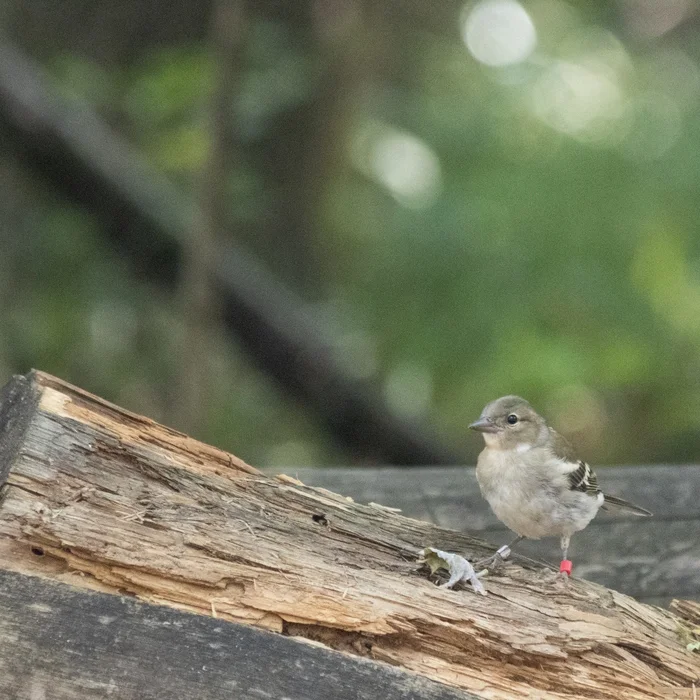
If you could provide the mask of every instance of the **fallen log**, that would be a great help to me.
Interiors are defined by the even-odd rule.
[[[34,575],[105,593],[134,596],[143,601],[264,629],[283,636],[311,640],[341,652],[369,660],[381,669],[384,662],[461,691],[461,697],[512,698],[691,698],[700,672],[700,657],[686,649],[694,631],[679,616],[579,579],[559,587],[552,572],[522,558],[507,565],[503,574],[486,579],[489,596],[476,596],[469,588],[453,591],[437,588],[416,563],[419,550],[428,545],[478,558],[492,550],[481,540],[404,517],[379,506],[359,504],[323,489],[310,488],[291,477],[268,478],[240,459],[108,403],[46,374],[34,372],[14,379],[4,388],[0,401],[0,558],[4,568],[22,575]],[[276,662],[273,657],[261,673],[273,672]],[[438,697],[415,691],[405,697]]]

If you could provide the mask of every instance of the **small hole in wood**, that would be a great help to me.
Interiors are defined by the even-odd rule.
[[[326,526],[329,524],[325,514],[321,513],[322,514],[316,514],[312,515],[312,520],[317,523]]]
[[[37,547],[35,546],[30,548],[33,555],[40,556],[44,556],[45,552],[44,551],[41,547]]]

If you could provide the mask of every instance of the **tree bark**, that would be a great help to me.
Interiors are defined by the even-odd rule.
[[[33,372],[6,385],[0,407],[0,480],[4,481],[0,511],[0,554],[5,568],[110,593],[130,594],[146,601],[317,641],[340,651],[392,664],[485,698],[691,698],[700,670],[700,657],[686,650],[688,626],[671,612],[643,605],[614,591],[576,579],[559,587],[552,572],[522,559],[485,581],[490,594],[482,598],[468,589],[453,591],[437,588],[415,562],[420,548],[431,545],[475,557],[491,551],[483,541],[407,518],[376,505],[361,505],[323,489],[310,488],[290,477],[267,478],[240,459],[108,403],[46,374]]]

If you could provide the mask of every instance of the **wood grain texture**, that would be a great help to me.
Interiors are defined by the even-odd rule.
[[[138,602],[132,598],[91,592],[39,578],[0,570],[0,697],[6,700],[212,700],[282,699],[295,700],[393,700],[468,700],[476,696],[385,665],[309,643],[303,639],[285,637],[251,627]]]
[[[700,599],[700,468],[693,466],[657,466],[604,467],[597,469],[600,484],[607,492],[622,496],[653,511],[653,519],[601,512],[585,530],[572,538],[571,555],[576,576],[619,590],[645,602],[668,605],[672,598]],[[506,543],[513,536],[497,519],[480,493],[473,468],[458,467],[436,468],[355,468],[295,469],[290,471],[305,483],[345,494],[362,503],[376,502],[399,508],[404,515],[432,522],[442,527],[473,533],[497,545]],[[517,553],[543,562],[558,563],[559,547],[555,537],[537,541],[525,541],[517,546]]]
[[[330,491],[308,487],[290,477],[271,479],[234,457],[42,374],[30,376],[27,388],[39,394],[36,410],[13,457],[0,511],[0,556],[5,568],[156,603],[311,640],[346,653],[388,663],[486,698],[680,698],[689,698],[700,671],[700,657],[687,652],[679,633],[680,620],[670,612],[645,606],[619,593],[577,579],[562,587],[550,572],[521,559],[487,581],[488,597],[437,588],[416,565],[417,552],[427,544],[479,558],[492,550],[479,540],[370,505],[361,505]]]

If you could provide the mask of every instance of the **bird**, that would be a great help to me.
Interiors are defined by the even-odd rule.
[[[499,520],[517,535],[513,541],[501,547],[494,555],[475,565],[477,569],[484,566],[490,568],[502,563],[510,554],[513,546],[522,540],[556,536],[560,537],[561,551],[560,576],[565,579],[572,574],[573,565],[567,556],[572,535],[586,527],[601,509],[618,511],[640,516],[651,516],[650,512],[623,499],[604,493],[599,487],[596,475],[588,463],[578,458],[573,446],[546,422],[524,398],[509,394],[488,403],[483,410],[479,419],[468,427],[483,434],[485,445],[477,460],[476,476],[482,494]]]

